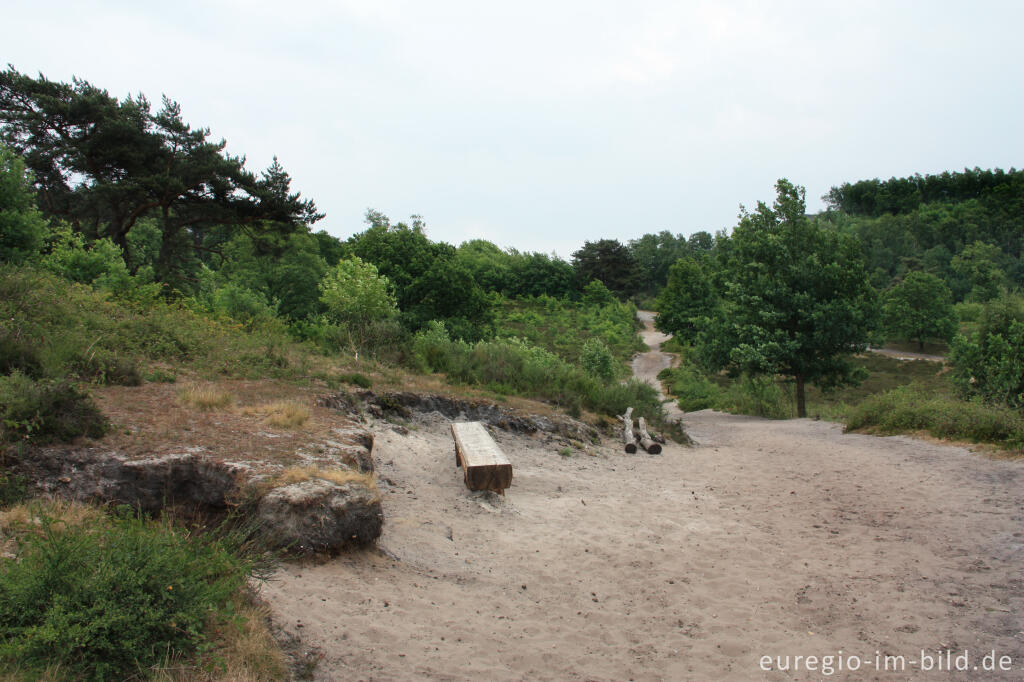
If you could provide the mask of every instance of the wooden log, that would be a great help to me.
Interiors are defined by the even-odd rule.
[[[643,448],[650,454],[660,454],[662,450],[662,446],[653,440],[647,430],[645,418],[641,417],[639,419],[639,430],[640,442]]]
[[[632,407],[628,407],[625,414],[619,417],[623,422],[623,438],[626,452],[630,454],[636,453],[637,449],[636,439],[633,432]]]
[[[503,494],[505,489],[510,487],[513,474],[512,465],[487,431],[481,422],[452,423],[451,428],[455,442],[457,463],[463,468],[465,485],[471,490],[487,490]]]

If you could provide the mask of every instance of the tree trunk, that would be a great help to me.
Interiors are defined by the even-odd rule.
[[[918,339],[919,351],[919,352],[923,353],[924,351],[924,344],[923,337]]]
[[[797,418],[802,418],[806,417],[805,390],[805,379],[802,374],[798,374],[795,376],[796,384]]]

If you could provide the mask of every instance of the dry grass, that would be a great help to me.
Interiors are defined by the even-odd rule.
[[[178,398],[181,403],[199,410],[208,411],[229,408],[235,403],[235,397],[231,392],[222,390],[209,386],[190,385],[178,392]]]
[[[43,517],[49,518],[55,530],[98,522],[104,518],[104,514],[99,508],[78,502],[59,500],[47,500],[18,504],[0,512],[0,543],[14,536],[41,529]]]
[[[376,480],[372,473],[365,474],[347,469],[337,468],[323,468],[316,466],[298,466],[288,468],[275,478],[274,485],[286,485],[301,482],[315,478],[319,478],[333,482],[340,485],[352,482],[360,483],[375,492],[377,491]]]
[[[152,672],[148,679],[154,682],[271,682],[288,678],[286,657],[269,629],[269,610],[266,605],[249,603],[239,598],[236,611],[244,621],[239,626],[229,623],[210,635],[211,639],[217,642],[217,646],[207,657],[213,664],[198,667],[193,665],[185,666],[167,662],[162,669]]]
[[[272,403],[241,408],[242,414],[251,415],[264,415],[264,423],[274,428],[291,429],[297,429],[303,427],[311,417],[311,410],[306,406],[294,400],[280,400]]]

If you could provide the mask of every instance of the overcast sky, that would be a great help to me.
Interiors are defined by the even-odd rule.
[[[0,58],[25,73],[66,81],[77,75],[120,97],[141,92],[158,105],[163,93],[181,104],[184,119],[227,140],[229,152],[247,155],[249,169],[262,170],[276,154],[300,191],[328,215],[316,226],[342,238],[364,229],[363,214],[372,206],[396,220],[422,214],[431,238],[454,243],[482,237],[505,247],[570,255],[587,239],[630,239],[663,229],[682,234],[733,227],[740,206],[774,199],[773,182],[783,176],[807,188],[809,211],[821,209],[820,196],[840,182],[951,170],[1024,167],[1024,1],[735,2],[557,0],[504,2],[367,0],[265,2],[230,0],[168,2],[7,1]]]

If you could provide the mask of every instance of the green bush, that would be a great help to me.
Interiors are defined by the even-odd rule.
[[[1004,407],[990,405],[977,401],[963,401],[952,397],[929,394],[916,385],[907,385],[866,399],[851,410],[846,421],[846,430],[851,431],[872,428],[884,433],[926,431],[937,437],[999,444],[1011,448],[1024,448],[1024,417],[1017,411]]]
[[[658,377],[668,382],[669,393],[678,399],[678,406],[685,412],[716,408],[719,404],[721,389],[707,378],[698,370],[692,366],[684,365],[676,369],[664,370]]]
[[[583,345],[580,361],[585,372],[605,383],[616,380],[617,373],[615,360],[608,348],[600,339],[590,338]]]
[[[99,438],[105,434],[110,425],[88,395],[69,382],[36,381],[18,372],[0,378],[0,434],[5,441],[26,441],[36,443],[46,443],[56,441],[69,442],[80,436]]]
[[[5,375],[17,371],[32,377],[37,378],[43,375],[44,371],[38,347],[27,339],[6,330],[0,330],[0,375]]]
[[[949,361],[952,368],[951,379],[959,394],[964,397],[978,396],[985,400],[1015,408],[1024,407],[1024,300],[1009,298],[986,305],[975,333],[969,336],[959,335],[953,341]]]
[[[753,376],[744,375],[738,382],[732,382],[719,400],[719,409],[732,413],[780,419],[792,416],[791,404],[776,381],[775,377],[763,375]]]
[[[29,480],[21,476],[11,473],[0,471],[0,509],[25,501],[29,496]]]
[[[432,322],[427,328],[416,335],[413,341],[413,362],[420,371],[445,372],[450,382],[484,387],[505,394],[511,393],[543,399],[563,407],[571,414],[578,414],[581,406],[606,415],[622,414],[628,406],[633,406],[635,414],[660,423],[665,416],[656,390],[646,383],[634,380],[621,384],[598,379],[553,353],[517,338],[482,341],[472,344],[449,338],[442,322]]]
[[[361,388],[368,389],[372,388],[372,381],[366,376],[360,373],[354,373],[344,373],[337,375],[336,379],[341,382],[348,384],[357,386]]]
[[[108,385],[137,386],[142,384],[142,377],[135,363],[105,351],[100,351],[82,355],[77,354],[69,363],[69,372],[82,380]]]
[[[256,563],[238,552],[229,539],[197,538],[171,526],[130,518],[110,519],[99,524],[73,525],[60,523],[36,509],[39,525],[20,536],[16,560],[0,560],[0,661],[7,668],[35,674],[55,665],[73,679],[110,680],[142,673],[170,658],[190,656],[206,648],[205,630],[210,621],[226,623],[233,617],[233,597],[244,587]]]

